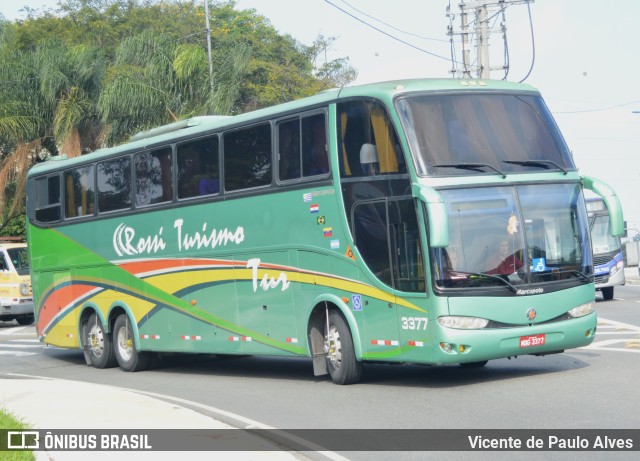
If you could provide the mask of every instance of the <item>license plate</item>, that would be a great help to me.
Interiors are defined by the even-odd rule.
[[[520,337],[520,348],[524,348],[544,345],[546,341],[546,334],[539,334],[535,335],[524,336]]]

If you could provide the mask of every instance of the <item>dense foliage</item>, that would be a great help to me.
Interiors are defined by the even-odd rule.
[[[52,155],[78,156],[104,146],[123,142],[136,132],[197,115],[239,113],[313,94],[329,87],[347,84],[356,77],[346,58],[317,65],[316,58],[334,39],[320,36],[312,45],[305,46],[290,36],[279,34],[264,17],[251,10],[236,10],[233,1],[209,2],[211,49],[211,65],[207,45],[207,28],[203,3],[187,0],[60,0],[56,10],[29,10],[26,19],[13,22],[0,21],[0,235],[5,235],[9,224],[16,232],[15,221],[24,211],[24,178],[30,165]]]

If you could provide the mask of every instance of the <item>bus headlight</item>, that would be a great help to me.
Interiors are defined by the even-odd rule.
[[[595,305],[593,302],[589,302],[576,307],[567,312],[571,317],[578,318],[587,315],[595,311]]]
[[[443,316],[438,318],[438,322],[441,326],[449,328],[458,329],[481,329],[486,327],[488,323],[487,319],[473,317],[457,316]]]
[[[610,269],[610,275],[612,275],[624,268],[624,264],[623,261],[619,261],[617,264]]]
[[[28,283],[20,283],[19,287],[20,293],[23,296],[28,296],[30,293],[30,287]]]

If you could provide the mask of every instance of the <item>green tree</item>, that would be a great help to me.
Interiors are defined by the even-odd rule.
[[[193,116],[211,114],[227,114],[232,111],[252,49],[245,43],[235,43],[225,47],[225,53],[216,53],[216,63],[212,81],[209,75],[208,58],[202,47],[191,44],[179,44],[166,35],[147,31],[123,41],[117,51],[114,63],[108,70],[98,105],[104,123],[111,127],[110,141],[121,142],[138,131]]]
[[[25,179],[27,170],[42,155],[57,155],[62,152],[70,157],[94,150],[101,145],[101,134],[104,128],[96,112],[96,99],[100,91],[100,82],[104,73],[104,62],[98,49],[81,45],[70,47],[58,40],[43,41],[34,51],[12,50],[11,29],[5,29],[4,40],[0,39],[0,81],[0,99],[2,103],[0,111],[0,139],[3,145],[0,168],[0,205],[5,223],[21,212],[24,205]],[[7,186],[15,183],[12,196],[7,200]]]
[[[0,20],[0,185],[0,213],[4,222],[21,213],[24,205],[24,178],[30,165],[44,158],[62,153],[73,157],[109,144],[124,141],[133,133],[180,119],[207,114],[234,114],[307,96],[332,86],[343,85],[355,78],[355,72],[344,58],[314,66],[321,45],[329,46],[332,40],[321,37],[309,48],[290,36],[278,34],[266,18],[251,10],[236,10],[234,1],[210,2],[213,75],[209,75],[204,7],[189,0],[60,0],[57,9],[29,10],[26,19],[11,23]]]
[[[349,65],[348,60],[344,58],[340,58],[332,60],[327,60],[327,53],[331,48],[337,37],[326,37],[320,33],[312,45],[307,48],[307,53],[309,58],[313,63],[315,75],[324,85],[342,87],[350,83],[357,77],[357,73],[355,69]]]

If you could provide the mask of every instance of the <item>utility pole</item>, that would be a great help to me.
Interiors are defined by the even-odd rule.
[[[478,77],[482,79],[490,79],[489,50],[489,33],[487,9],[487,3],[477,5],[476,11],[476,22],[478,41],[477,62],[478,60]]]
[[[461,78],[472,78],[472,70],[474,70],[475,78],[490,79],[490,70],[508,70],[508,62],[499,67],[491,68],[489,60],[489,37],[494,31],[489,23],[491,19],[502,12],[509,6],[528,3],[536,0],[482,0],[470,1],[460,0],[458,6],[460,10],[460,30],[456,32],[450,24],[447,32],[449,36],[460,35],[463,69],[460,73]],[[471,47],[470,43],[475,36],[476,44],[476,55],[475,66],[472,65],[470,53]],[[502,32],[506,37],[506,22],[501,22],[499,30],[494,32]],[[470,25],[468,18],[473,14],[474,19],[473,24],[473,31],[469,31]],[[447,14],[453,22],[454,15],[447,6]],[[456,73],[454,57],[452,53],[453,68],[451,72]],[[490,14],[492,9],[498,11],[494,14]]]
[[[212,95],[214,90],[213,71],[212,53],[211,44],[211,32],[209,18],[209,13],[208,0],[203,0],[204,4],[205,14],[205,21],[207,40],[208,60],[209,64],[209,68],[210,86],[211,93]]]
[[[471,78],[470,68],[471,66],[470,58],[469,39],[469,34],[467,20],[467,14],[464,8],[464,0],[462,0],[460,5],[461,11],[460,18],[461,16],[461,32],[462,46],[463,68],[463,78]]]

